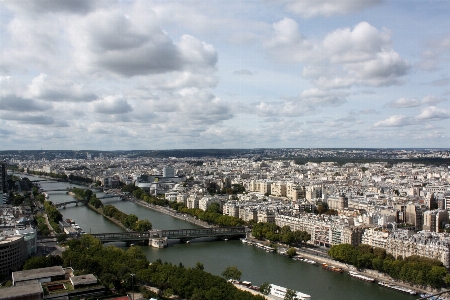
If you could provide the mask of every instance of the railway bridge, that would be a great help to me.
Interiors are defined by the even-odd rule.
[[[168,230],[153,230],[142,232],[105,233],[91,234],[94,237],[99,239],[102,243],[111,242],[141,243],[151,245],[155,247],[163,247],[167,245],[167,239],[178,239],[182,242],[188,242],[193,239],[205,237],[212,237],[224,240],[242,237],[245,237],[248,231],[248,227],[216,227],[214,228],[182,229]]]

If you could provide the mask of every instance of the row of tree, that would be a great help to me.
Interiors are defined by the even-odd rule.
[[[235,227],[242,226],[246,223],[242,219],[227,215],[223,215],[220,208],[220,204],[216,203],[211,204],[205,211],[197,208],[195,209],[185,207],[182,203],[173,202],[169,205],[179,213],[187,214],[205,222],[207,222],[211,224],[215,224],[221,226],[230,226]]]
[[[48,220],[53,229],[56,233],[61,233],[62,231],[58,224],[63,218],[62,214],[56,208],[51,201],[45,201],[44,204],[44,208],[47,215]]]
[[[68,241],[69,249],[62,253],[63,265],[73,267],[77,275],[88,274],[92,273],[97,276],[100,281],[109,291],[114,290],[122,293],[128,290],[133,283],[155,286],[160,289],[160,296],[169,297],[174,294],[184,299],[205,300],[214,299],[229,300],[263,300],[262,296],[255,296],[247,292],[241,291],[236,288],[224,278],[210,274],[204,271],[201,262],[192,268],[186,268],[181,263],[177,266],[167,263],[163,263],[159,260],[150,264],[140,247],[136,246],[125,250],[112,246],[103,246],[100,241],[89,235],[84,235],[79,238]],[[134,281],[131,274],[135,274]]]
[[[186,207],[183,203],[178,203],[175,201],[171,202],[163,198],[160,198],[150,195],[140,188],[130,184],[122,187],[122,191],[131,193],[136,198],[144,201],[150,204],[161,206],[169,206],[173,209],[180,213],[188,214],[201,220],[210,223],[222,226],[241,226],[245,224],[245,223],[242,219],[230,216],[223,215],[219,205],[221,204],[215,203],[209,206],[206,211],[199,209],[190,209]]]
[[[255,238],[260,239],[266,239],[272,242],[281,242],[290,245],[297,245],[304,244],[311,239],[311,235],[305,231],[292,231],[290,227],[286,225],[287,226],[280,227],[273,223],[259,222],[253,226],[252,230],[252,234]]]
[[[373,247],[364,244],[354,247],[349,244],[340,244],[331,247],[328,253],[332,258],[345,263],[354,265],[358,268],[374,269],[380,272],[385,273],[395,279],[401,280],[409,283],[423,286],[427,285],[436,288],[447,286],[450,284],[450,276],[447,270],[439,260],[416,256],[411,256],[404,259],[401,256],[396,259],[390,254],[386,254],[386,250],[381,248]]]
[[[96,194],[94,194],[92,190],[89,189],[73,188],[71,190],[75,195],[75,197],[79,200],[86,200],[90,204],[96,208],[104,207],[103,206],[103,204],[100,199],[97,198]]]
[[[103,215],[113,218],[118,221],[127,228],[136,231],[147,231],[152,229],[152,225],[150,221],[146,220],[139,220],[137,216],[133,214],[127,214],[121,211],[112,205],[107,205],[103,207]]]

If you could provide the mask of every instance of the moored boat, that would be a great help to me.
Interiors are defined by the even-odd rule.
[[[385,287],[402,292],[408,294],[412,295],[416,295],[417,293],[417,292],[411,289],[410,289],[403,287],[392,284],[387,282],[379,281],[378,284]]]
[[[365,276],[353,271],[349,271],[349,275],[356,278],[369,282],[373,282],[376,281],[372,278]]]

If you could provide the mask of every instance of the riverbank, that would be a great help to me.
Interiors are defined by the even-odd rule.
[[[374,270],[367,269],[363,270],[357,270],[354,266],[339,262],[329,257],[325,257],[317,254],[317,255],[311,253],[311,249],[307,248],[295,248],[298,255],[292,258],[294,259],[303,258],[314,261],[319,267],[323,263],[334,266],[340,268],[347,273],[350,271],[355,271],[363,275],[373,279],[378,282],[385,282],[402,287],[416,291],[418,293],[429,293],[433,294],[441,292],[441,290],[434,289],[430,287],[424,288],[420,287],[396,280],[391,277],[387,275]],[[267,246],[271,245],[269,241],[262,241],[251,237],[246,239],[254,243],[259,243]],[[277,244],[278,249],[285,249],[290,248],[286,245],[282,244]],[[280,251],[276,253],[281,254]],[[447,298],[441,298],[444,299],[449,299]]]
[[[147,203],[147,202],[134,198],[127,199],[127,200],[141,206],[157,211],[178,219],[197,225],[206,228],[216,227],[216,226],[208,224],[208,223],[197,219],[189,215],[181,213],[179,213],[172,209],[167,207],[163,207]]]
[[[101,208],[96,208],[92,205],[88,203],[87,206],[91,209],[98,213],[99,214],[103,217],[107,219],[112,222],[126,231],[130,231],[129,229],[124,226],[121,222],[113,218],[107,216],[103,214],[103,212]]]

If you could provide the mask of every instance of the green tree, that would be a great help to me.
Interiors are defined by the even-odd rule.
[[[138,220],[136,223],[135,230],[138,231],[147,231],[152,229],[152,223],[150,221],[146,220]]]
[[[63,233],[61,235],[60,233],[57,237],[57,242],[60,243],[64,243],[67,239],[67,234]]]
[[[269,283],[265,282],[259,287],[259,291],[264,295],[269,295],[271,291],[271,285]]]
[[[294,290],[288,289],[287,288],[285,295],[283,299],[286,300],[294,300],[296,296],[296,292]]]
[[[204,266],[201,262],[197,262],[196,265],[196,267],[195,268],[199,270],[203,270],[202,271],[204,270]]]
[[[239,281],[242,275],[242,272],[235,266],[228,266],[222,273],[221,275],[226,279],[228,280],[230,279]]]
[[[289,248],[286,252],[286,254],[290,257],[292,257],[296,255],[297,253],[296,254],[296,249],[293,247]]]

